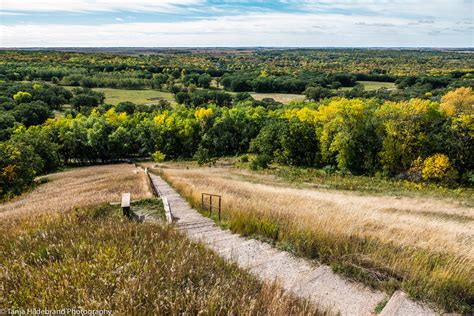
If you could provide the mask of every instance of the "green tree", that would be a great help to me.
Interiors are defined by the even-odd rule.
[[[29,92],[19,91],[13,96],[13,100],[17,103],[19,104],[22,103],[27,103],[32,101],[32,96]]]
[[[15,107],[15,108],[12,112],[13,116],[15,117],[16,121],[21,123],[28,127],[33,125],[37,125],[41,124],[47,120],[48,118],[52,116],[52,112],[45,102],[39,101],[27,103],[22,103]]]
[[[345,99],[333,99],[326,105],[321,106],[318,111],[316,118],[317,130],[321,151],[321,157],[324,164],[335,165],[342,170],[348,170],[354,173],[369,173],[373,172],[377,164],[377,153],[380,148],[380,141],[376,133],[377,128],[377,124],[373,114],[378,104],[373,100],[369,100],[355,99],[351,100]]]
[[[42,174],[56,170],[60,165],[60,159],[58,150],[60,145],[52,141],[52,137],[50,134],[51,128],[47,126],[44,127],[40,126],[32,126],[28,129],[22,128],[18,128],[12,136],[11,141],[15,143],[18,146],[27,147],[32,149],[35,155],[39,157],[40,163],[37,164],[37,173]]]
[[[27,188],[32,185],[33,181],[39,170],[41,161],[30,146],[24,146],[21,144],[16,144],[10,140],[6,142],[0,143],[0,157],[3,157],[0,161],[0,199],[6,198],[10,195],[18,194]]]
[[[311,86],[313,87],[308,87],[304,92],[305,96],[309,99],[317,101],[327,98],[331,97],[333,94],[331,90],[323,87],[321,86]]]

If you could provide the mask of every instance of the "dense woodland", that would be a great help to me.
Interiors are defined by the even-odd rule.
[[[454,52],[378,50],[321,50],[167,50],[144,56],[126,56],[45,51],[0,51],[0,198],[7,198],[28,188],[36,176],[73,164],[105,163],[131,158],[152,156],[156,159],[195,159],[202,163],[210,163],[215,157],[253,154],[240,159],[250,159],[253,168],[265,168],[272,162],[296,166],[322,168],[326,173],[335,172],[432,182],[450,186],[474,186],[474,93],[474,55]],[[152,89],[174,93],[176,105],[163,100],[153,105],[124,102],[111,106],[103,94],[92,89],[99,87],[126,89]],[[270,99],[254,100],[249,92],[305,94],[306,101],[283,104]],[[394,88],[369,91],[363,89],[359,81],[394,82]]]

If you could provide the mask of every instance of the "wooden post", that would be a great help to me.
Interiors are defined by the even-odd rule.
[[[210,216],[212,216],[212,195],[210,195],[210,197],[209,210]]]
[[[172,215],[170,205],[166,197],[162,197],[163,204],[165,212],[166,220],[167,218],[168,223],[172,223]]]
[[[221,221],[221,198],[219,195],[219,200],[218,204],[219,210],[219,221]]]
[[[221,210],[222,206],[221,201],[221,196],[216,194],[205,193],[201,193],[201,207],[203,211],[206,210],[205,206],[206,206],[209,212],[209,216],[212,217],[212,210],[213,208],[217,208],[219,221],[221,220]],[[217,205],[213,205],[213,198],[218,198]],[[209,203],[205,202],[205,199],[207,202],[207,197],[209,197]]]
[[[131,194],[129,193],[123,193],[122,196],[121,206],[123,210],[123,215],[128,217],[129,218],[131,217],[130,210],[130,198]]]

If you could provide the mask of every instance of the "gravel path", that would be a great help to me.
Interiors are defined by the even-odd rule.
[[[191,239],[202,242],[221,256],[247,269],[262,280],[269,281],[277,281],[286,290],[309,300],[323,309],[327,309],[342,315],[366,315],[373,314],[376,306],[386,298],[386,294],[379,291],[374,291],[354,282],[349,282],[333,272],[330,267],[316,264],[307,260],[293,256],[287,252],[276,249],[266,243],[251,239],[247,239],[219,227],[210,219],[203,216],[195,210],[170,186],[158,176],[150,174],[151,181],[158,193],[168,199],[175,222],[178,228],[186,233]],[[388,302],[382,313],[386,315],[433,315],[434,311],[413,302],[397,292]]]

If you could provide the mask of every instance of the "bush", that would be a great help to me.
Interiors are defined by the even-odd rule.
[[[443,154],[436,154],[429,157],[424,160],[423,165],[422,172],[422,176],[423,180],[428,181],[441,182],[445,183],[454,181],[457,177],[457,173],[453,168],[447,156]]]
[[[204,164],[212,162],[211,161],[211,159],[209,150],[201,145],[200,145],[194,155],[194,158],[200,166],[204,165]]]
[[[254,170],[263,169],[267,168],[272,159],[269,155],[265,154],[259,154],[251,163],[251,169]]]
[[[123,102],[121,102],[116,105],[116,111],[119,113],[124,112],[130,115],[134,113],[136,110],[136,106],[133,102],[127,101]]]
[[[337,168],[333,165],[327,165],[322,168],[321,167],[321,171],[325,174],[334,174],[337,170]]]
[[[240,158],[240,162],[245,163],[246,163],[250,160],[249,159],[248,155],[244,155]]]
[[[474,186],[474,171],[468,171],[463,177],[462,182],[468,185],[469,186]]]
[[[158,162],[163,162],[165,160],[166,156],[165,154],[164,154],[160,151],[155,151],[152,155],[152,157],[153,161]]]
[[[422,180],[423,160],[421,157],[418,157],[417,159],[413,161],[410,168],[407,173],[407,178],[412,181],[416,182],[420,182]]]

